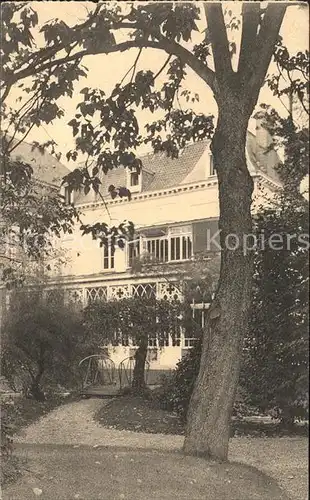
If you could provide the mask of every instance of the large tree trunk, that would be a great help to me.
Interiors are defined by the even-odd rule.
[[[132,387],[135,391],[139,392],[143,392],[145,388],[145,366],[147,354],[147,342],[142,342],[138,348],[135,354],[135,363],[133,371]]]
[[[252,275],[252,252],[244,252],[242,245],[243,236],[252,233],[252,225],[250,212],[253,183],[246,165],[245,151],[246,133],[250,110],[246,110],[244,105],[234,97],[221,103],[217,128],[211,145],[219,183],[219,200],[220,208],[219,227],[221,231],[221,269],[217,292],[209,310],[203,341],[200,369],[190,403],[184,449],[185,453],[223,460],[227,460],[230,420],[238,382],[243,339],[248,327],[249,310],[251,301]],[[234,250],[228,248],[225,239],[228,234],[236,235],[242,243]],[[235,236],[229,243],[234,247]]]

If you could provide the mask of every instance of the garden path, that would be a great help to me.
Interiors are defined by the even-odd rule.
[[[169,451],[177,451],[181,449],[183,442],[183,436],[156,434],[148,434],[103,427],[95,421],[93,417],[97,410],[110,400],[91,398],[68,403],[59,407],[22,431],[15,438],[15,443],[50,444],[61,444],[76,447],[87,445],[95,447],[123,447],[137,449]],[[254,438],[238,437],[230,440],[230,460],[239,462],[256,467],[275,479],[290,495],[293,500],[307,500],[307,471],[308,447],[306,438]]]

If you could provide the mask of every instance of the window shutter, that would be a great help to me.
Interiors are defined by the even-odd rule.
[[[202,254],[218,252],[220,251],[220,238],[218,232],[218,219],[211,219],[209,220],[201,221],[193,223],[193,250],[194,254]],[[216,237],[212,236],[216,235]]]

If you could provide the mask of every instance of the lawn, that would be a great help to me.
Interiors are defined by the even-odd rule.
[[[7,398],[9,397],[1,396],[1,415],[10,426],[13,433],[17,432],[24,427],[34,422],[60,405],[72,400],[72,396],[65,397],[55,394],[42,403],[31,398],[27,398],[20,396]]]
[[[128,430],[137,432],[184,435],[184,426],[176,414],[165,411],[161,409],[156,401],[149,399],[145,399],[139,396],[126,395],[120,397],[114,398],[107,404],[104,405],[94,417],[102,426],[120,430]]]
[[[307,500],[307,439],[303,437],[266,437],[273,434],[266,432],[257,437],[251,427],[249,434],[230,439],[229,464],[216,464],[192,457],[186,457],[181,455],[183,425],[176,416],[161,409],[155,400],[147,400],[127,395],[109,400],[83,399],[61,406],[41,420],[28,428],[27,432],[14,451],[13,457],[23,474],[15,483],[6,485],[4,500],[34,499],[36,492],[43,499],[82,499],[86,500],[141,499],[161,500],[170,498],[216,500],[288,499],[282,491],[288,492],[292,500]],[[274,481],[282,488],[281,492]]]
[[[251,421],[247,419],[232,422],[232,434],[236,437],[230,441],[230,460],[240,462],[254,466],[276,479],[283,488],[289,492],[291,498],[295,500],[307,500],[308,468],[308,450],[307,441],[308,425],[296,426],[293,436],[289,436],[274,422],[255,418]],[[146,400],[139,397],[123,396],[112,400],[98,411],[95,417],[100,425],[120,430],[127,430],[157,434],[184,434],[184,426],[175,415],[161,409],[156,401]]]
[[[125,395],[112,399],[99,410],[94,418],[103,426],[121,430],[128,430],[137,432],[184,435],[185,430],[185,424],[178,418],[177,414],[161,409],[157,399],[146,399],[139,396]],[[233,419],[231,425],[231,436],[270,437],[288,436],[288,432],[281,428],[277,422],[266,420],[260,420],[256,417],[252,420],[247,418],[243,419]],[[308,425],[297,425],[290,435],[307,437],[308,433]]]
[[[28,471],[16,483],[9,486],[5,491],[4,500],[29,500],[35,498],[36,492],[41,500],[100,500],[170,500],[176,498],[183,500],[289,500],[275,482],[255,469],[237,464],[218,464],[192,457],[184,456],[180,453],[167,453],[152,451],[99,447],[95,448],[87,446],[76,448],[72,446],[34,445],[24,445],[17,448],[20,454],[27,454]]]
[[[1,414],[2,430],[4,422],[6,425],[9,433],[9,437],[13,437],[14,442],[14,435],[23,428],[39,419],[54,409],[62,404],[72,401],[73,397],[64,397],[60,395],[54,395],[43,402],[39,402],[32,399],[26,398],[21,396],[9,397],[2,393],[1,398]],[[13,455],[9,454],[6,458],[4,455],[1,461],[0,476],[1,480],[1,484],[5,484],[15,480],[20,475],[20,468],[25,465]],[[2,435],[2,447],[4,442],[5,437]]]

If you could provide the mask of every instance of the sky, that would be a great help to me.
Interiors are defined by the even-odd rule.
[[[137,50],[132,49],[123,53],[115,53],[108,55],[87,56],[82,62],[89,69],[87,78],[83,78],[75,84],[75,92],[72,98],[67,97],[59,101],[65,112],[65,116],[60,120],[55,120],[52,124],[44,125],[39,128],[34,128],[27,138],[28,143],[34,140],[41,142],[52,139],[58,144],[58,150],[63,153],[62,162],[70,169],[76,167],[72,162],[68,163],[64,156],[67,151],[74,148],[74,143],[71,130],[67,123],[75,114],[76,106],[81,100],[80,90],[85,86],[103,89],[108,94],[115,84],[121,80],[136,58]],[[88,10],[93,10],[96,6],[91,2],[60,2],[44,1],[42,2],[31,2],[31,7],[38,12],[40,26],[51,19],[58,18],[70,25],[82,22],[85,18]],[[281,32],[285,44],[292,53],[307,48],[309,32],[308,27],[309,22],[307,9],[300,9],[296,6],[291,6],[287,11],[282,27]],[[200,100],[196,107],[196,111],[217,115],[217,107],[211,92],[197,75],[189,69],[185,86],[200,95]],[[138,69],[151,69],[156,73],[166,59],[167,55],[161,51],[152,49],[145,49],[140,57]],[[285,113],[285,109],[274,98],[267,87],[261,90],[260,101],[274,105],[281,112]],[[155,120],[157,116],[143,112],[137,115],[143,125],[150,119]],[[227,2],[227,6],[237,13],[240,8],[240,2]],[[43,40],[39,34],[37,41],[39,45],[44,44]],[[16,98],[17,93],[13,93],[11,97]]]

